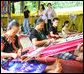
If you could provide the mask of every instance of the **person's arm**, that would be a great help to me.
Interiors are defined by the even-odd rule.
[[[77,32],[72,32],[65,30],[63,31],[67,34],[75,34]]]
[[[56,17],[56,13],[53,8],[51,15],[51,17]]]
[[[28,11],[28,15],[30,16],[30,11]]]
[[[48,11],[49,10],[45,11],[45,14],[48,19]]]
[[[43,16],[39,10],[39,17],[42,16]]]
[[[39,46],[45,44],[46,43],[50,43],[52,41],[50,39],[46,39],[41,41],[38,41],[37,38],[33,38],[32,41],[32,42],[35,46]]]
[[[50,35],[53,36],[59,37],[59,35],[53,34],[53,31],[50,31]]]
[[[23,48],[21,44],[20,39],[18,39],[18,43],[19,47],[18,54],[20,54],[21,57],[22,50]]]

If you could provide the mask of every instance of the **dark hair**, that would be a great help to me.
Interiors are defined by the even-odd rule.
[[[62,27],[66,26],[64,25],[66,24],[70,23],[68,22],[70,21],[66,20],[63,25]]]
[[[47,6],[49,5],[53,6],[52,5],[51,3],[48,3]]]
[[[39,22],[44,22],[44,20],[40,18],[41,19],[37,19],[35,24],[37,24],[37,25],[41,23]]]
[[[54,18],[53,21],[58,20],[59,22],[59,18]]]
[[[27,7],[26,5],[24,9],[28,8]]]
[[[15,20],[12,20],[12,21],[8,23],[8,26],[11,30],[12,26],[14,26],[19,27],[19,23]]]
[[[43,10],[45,10],[45,8],[43,4],[41,4]]]

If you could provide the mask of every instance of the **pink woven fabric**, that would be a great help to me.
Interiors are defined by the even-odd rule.
[[[64,52],[72,51],[76,49],[76,48],[79,44],[83,43],[83,39],[79,39],[77,40],[71,41],[58,44],[49,46],[40,51],[37,55],[34,56],[34,57],[40,54],[42,54],[42,57],[49,56],[53,56],[51,55],[58,54]],[[31,53],[35,50],[33,50],[27,53]]]

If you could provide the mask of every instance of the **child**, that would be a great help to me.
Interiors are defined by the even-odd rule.
[[[49,29],[49,35],[52,37],[59,38],[59,35],[57,33],[57,27],[59,23],[59,19],[58,18],[54,18],[53,20],[53,24]]]
[[[62,34],[66,37],[71,34],[74,34],[78,32],[70,32],[68,29],[69,25],[69,21],[65,21],[63,25],[62,32]]]

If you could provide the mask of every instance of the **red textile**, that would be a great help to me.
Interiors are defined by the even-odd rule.
[[[5,1],[1,1],[1,12],[3,12],[4,11]]]
[[[49,46],[45,48],[36,55],[34,56],[40,55],[38,54],[42,54],[42,57],[49,56],[50,56],[64,52],[71,51],[75,50],[78,45],[82,43],[83,43],[83,39],[79,39],[77,40],[71,41],[58,44],[50,46]]]
[[[37,58],[35,59],[41,63],[46,64],[51,64],[55,62],[56,60],[56,58],[52,57],[40,57],[42,58]]]
[[[62,68],[63,68],[62,73],[83,73],[83,63],[82,62],[74,61],[66,60],[60,59],[60,64],[61,62]]]
[[[69,60],[66,60],[60,59],[60,62],[62,66],[62,73],[83,73],[83,63],[81,62]],[[39,58],[35,59],[42,63],[49,64],[53,63],[54,61],[55,63],[56,58],[52,57],[47,57],[45,62],[45,60],[44,56],[43,58]]]
[[[83,42],[83,39],[78,39],[79,40],[69,41],[70,42],[60,43],[60,44],[56,44],[56,45],[49,46],[47,47],[42,50],[37,55],[34,56],[35,57],[40,54],[42,54],[41,57],[45,57],[45,56],[52,56],[52,55],[55,55],[63,52],[68,52],[69,51],[75,50],[77,46]],[[28,51],[27,54],[29,54],[32,53],[33,51],[38,50],[33,48],[33,47],[28,47],[23,50],[22,50],[22,52],[25,52]],[[29,51],[28,51],[29,50]]]

